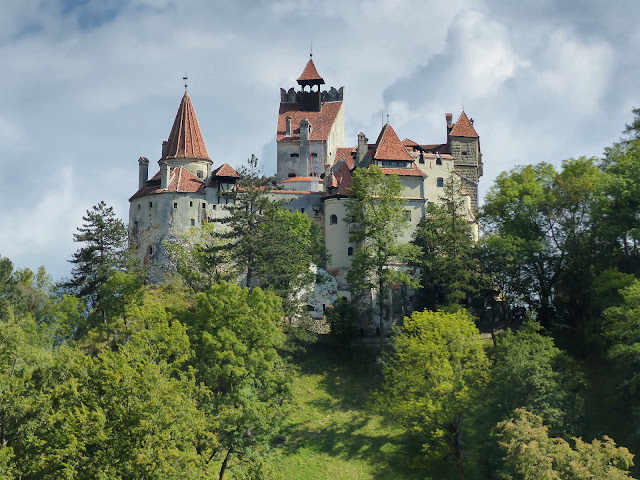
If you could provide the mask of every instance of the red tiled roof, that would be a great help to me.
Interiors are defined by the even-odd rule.
[[[281,103],[279,111],[277,131],[277,142],[284,139],[291,140],[300,140],[300,122],[306,118],[311,125],[312,129],[310,137],[311,140],[325,140],[327,137],[335,121],[343,102],[329,102],[322,105],[320,112],[314,112],[300,111],[301,105],[297,103]],[[286,117],[291,117],[291,136],[285,136],[286,131]]]
[[[204,184],[203,180],[194,175],[185,168],[181,166],[171,168],[169,174],[169,183],[166,189],[160,188],[161,172],[156,173],[148,182],[147,185],[138,190],[129,200],[130,201],[136,198],[152,194],[163,193],[204,193]]]
[[[475,130],[472,124],[464,111],[463,111],[454,126],[450,133],[450,136],[461,137],[473,137],[478,138],[479,136]]]
[[[356,151],[356,149],[351,147],[341,147],[336,149],[336,152],[334,160],[334,165],[336,165],[340,160],[344,159],[348,165],[350,169],[354,169],[354,155],[353,155]]]
[[[167,143],[163,158],[182,158],[205,159],[210,160],[198,123],[192,103],[188,93],[185,92],[181,102],[171,131]]]
[[[312,58],[311,57],[306,65],[304,70],[300,76],[297,81],[300,85],[313,83],[314,84],[323,84],[325,83],[322,77],[318,73]]]
[[[420,145],[412,140],[405,138],[406,139],[402,140],[402,144],[406,147],[419,147]]]
[[[375,152],[373,158],[376,160],[400,160],[413,162],[413,160],[400,140],[390,124],[386,124],[382,129],[376,143]]]
[[[281,181],[278,183],[297,182],[309,182],[314,180],[314,179],[319,182],[322,180],[318,177],[307,176],[305,177],[291,177]]]
[[[212,172],[212,176],[223,177],[239,178],[240,176],[229,164],[225,163],[219,167]]]
[[[380,167],[386,175],[392,175],[394,174],[400,176],[415,176],[426,177],[427,175],[422,172],[413,162],[412,164],[412,168],[390,168]]]
[[[351,185],[351,169],[348,164],[345,159],[345,161],[340,161],[334,168],[332,173],[335,178],[335,183],[336,185],[335,190],[329,193],[331,195],[348,195]]]

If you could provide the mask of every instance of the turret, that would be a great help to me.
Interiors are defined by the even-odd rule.
[[[139,165],[139,189],[143,188],[147,184],[148,178],[148,174],[149,160],[144,157],[140,157],[138,161]]]

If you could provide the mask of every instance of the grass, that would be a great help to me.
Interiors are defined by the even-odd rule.
[[[338,480],[343,479],[400,479],[425,478],[412,465],[412,459],[417,454],[416,447],[406,440],[403,430],[376,411],[373,406],[373,394],[379,385],[379,367],[375,361],[375,357],[370,351],[337,352],[331,347],[318,343],[310,346],[304,356],[297,361],[300,369],[294,381],[294,403],[290,406],[283,432],[285,441],[275,446],[278,456],[277,471],[286,479]]]

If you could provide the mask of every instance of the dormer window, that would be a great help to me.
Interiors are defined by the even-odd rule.
[[[197,177],[201,179],[203,178],[203,171],[197,171]]]
[[[291,136],[291,117],[287,116],[286,119],[286,123],[285,136]]]

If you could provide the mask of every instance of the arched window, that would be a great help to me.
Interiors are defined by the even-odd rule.
[[[443,187],[444,185],[444,181],[442,177],[438,177],[437,180],[437,187]]]
[[[337,224],[338,221],[337,216],[338,215],[332,214],[330,217],[330,224],[332,225]]]
[[[347,252],[348,256],[352,256],[354,252],[354,251],[353,247],[348,247],[348,251]]]

